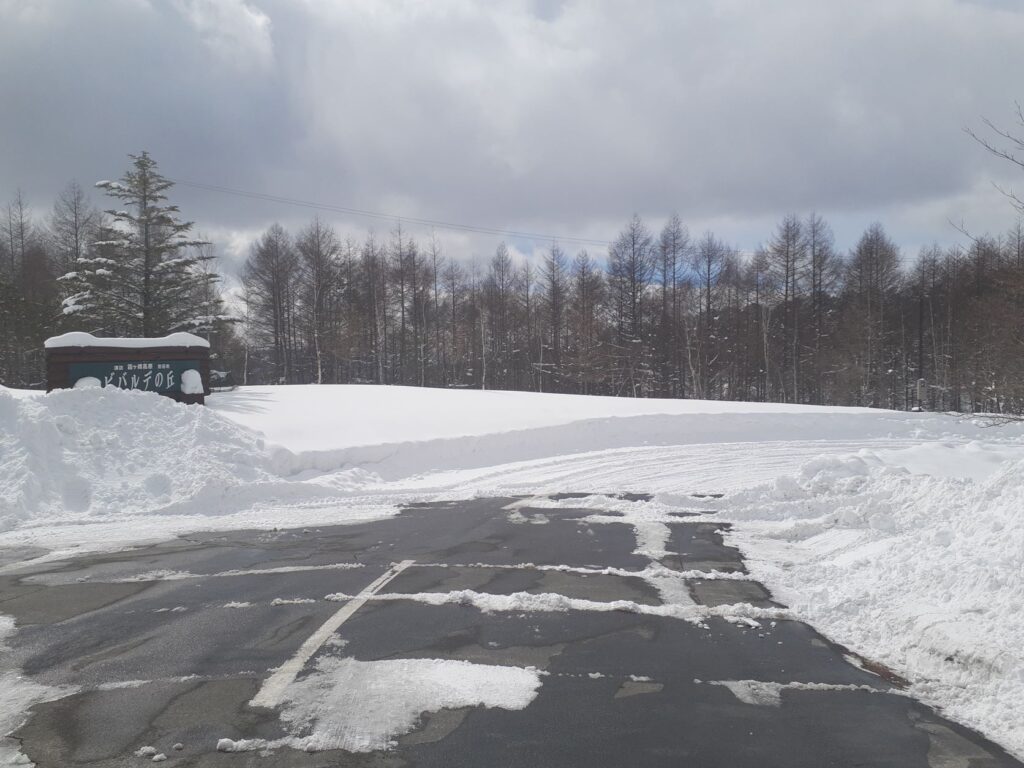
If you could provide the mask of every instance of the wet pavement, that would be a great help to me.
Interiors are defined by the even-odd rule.
[[[505,498],[418,505],[391,519],[351,526],[193,535],[158,545],[34,566],[0,575],[0,612],[17,620],[3,665],[16,665],[36,684],[67,688],[68,694],[35,706],[28,721],[14,735],[26,757],[40,766],[136,766],[150,761],[133,753],[151,744],[174,766],[752,766],[877,766],[969,768],[1022,765],[996,746],[905,695],[894,677],[879,674],[799,621],[729,613],[728,606],[778,607],[766,589],[748,578],[690,578],[683,581],[689,606],[719,607],[696,622],[656,613],[666,598],[643,572],[652,562],[638,551],[637,534],[627,520],[588,521],[599,509],[531,508],[530,501]],[[534,701],[521,710],[474,707],[429,712],[389,750],[361,754],[332,750],[309,753],[281,745],[270,752],[217,752],[219,738],[276,740],[288,735],[274,709],[251,704],[263,685],[338,614],[346,599],[386,577],[377,597],[359,605],[300,666],[306,670],[325,654],[364,660],[447,659],[542,670],[542,683]],[[709,516],[680,517],[668,525],[667,553],[659,563],[674,570],[745,574],[742,555],[722,542],[722,525]],[[632,610],[483,611],[471,602],[435,604],[411,597],[464,591],[485,595],[557,595],[594,604],[624,601]],[[398,573],[393,564],[414,561]]]

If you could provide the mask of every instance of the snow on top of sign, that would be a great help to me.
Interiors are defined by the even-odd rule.
[[[207,340],[193,334],[185,332],[173,333],[163,337],[149,338],[132,338],[98,337],[86,332],[69,332],[64,334],[46,339],[44,345],[46,349],[72,347],[106,347],[132,349],[137,349],[171,347],[198,347],[209,348],[210,344]]]

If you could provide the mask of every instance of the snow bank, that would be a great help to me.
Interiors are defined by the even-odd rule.
[[[764,581],[795,615],[857,652],[882,662],[913,682],[912,692],[960,721],[980,729],[1020,755],[1024,749],[1024,615],[1024,461],[1006,461],[983,473],[978,467],[992,465],[982,447],[923,446],[904,455],[866,451],[846,458],[826,457],[809,462],[798,475],[778,480],[719,502],[723,515],[738,523],[731,537],[745,552],[753,575]],[[949,461],[966,460],[977,480],[941,476],[953,471]],[[896,457],[932,474],[913,474],[890,463]]]
[[[243,484],[273,478],[269,456],[260,437],[197,407],[184,407],[168,399],[144,393],[111,389],[63,390],[36,398],[15,398],[0,390],[0,531],[22,522],[79,517],[99,518],[149,512],[185,498],[215,505],[218,497]]]
[[[196,530],[340,523],[390,516],[406,501],[488,495],[574,491],[693,493],[737,490],[794,472],[809,458],[871,447],[891,462],[920,463],[923,440],[935,455],[948,454],[949,471],[981,476],[1008,458],[1024,458],[1018,428],[993,432],[948,416],[785,405],[606,398],[560,395],[358,386],[256,387],[212,395],[209,408],[184,406],[147,393],[89,389],[41,394],[0,388],[0,546],[114,546]]]
[[[163,337],[141,338],[96,337],[88,332],[70,332],[46,339],[43,346],[48,349],[75,347],[108,347],[126,349],[141,349],[171,347],[181,346],[209,348],[210,344],[207,340],[193,334],[185,332],[174,333]]]
[[[200,406],[186,406],[153,394],[112,388],[67,390],[29,396],[0,388],[0,545],[59,547],[83,545],[113,547],[144,540],[167,538],[181,532],[217,528],[300,526],[324,520],[324,509],[349,500],[346,510],[334,513],[339,523],[396,513],[392,500],[382,500],[378,509],[350,502],[354,492],[374,478],[360,469],[336,474],[326,483],[289,481],[280,475],[280,450],[270,450],[261,436]]]

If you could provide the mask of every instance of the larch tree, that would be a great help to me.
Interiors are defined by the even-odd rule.
[[[540,268],[541,297],[544,314],[544,328],[541,351],[545,358],[545,364],[540,371],[541,376],[547,376],[548,382],[547,391],[556,391],[561,388],[563,343],[565,335],[566,315],[566,307],[568,299],[567,267],[565,254],[557,244],[553,243],[545,254]]]
[[[488,324],[489,353],[495,362],[496,372],[493,378],[494,385],[500,387],[510,386],[508,362],[511,357],[512,345],[512,323],[514,284],[514,270],[511,255],[506,245],[503,241],[497,246],[495,255],[491,258],[483,285],[484,296],[483,300]]]
[[[602,271],[585,249],[577,254],[572,263],[569,276],[569,299],[567,312],[570,331],[572,360],[572,377],[576,382],[576,391],[586,394],[602,380],[599,355],[601,318],[601,311],[605,298],[605,285]]]
[[[719,282],[730,250],[709,231],[701,238],[692,254],[692,267],[696,276],[696,284],[700,298],[698,310],[693,319],[695,325],[694,342],[696,362],[693,366],[696,374],[695,393],[697,397],[706,398],[715,396],[712,390],[718,356],[717,329],[719,319],[716,302]]]
[[[253,244],[242,275],[246,304],[251,313],[251,334],[269,353],[269,374],[264,379],[277,383],[289,383],[293,380],[295,312],[298,294],[299,260],[290,238],[280,225],[274,224]]]
[[[901,282],[899,250],[879,224],[873,224],[862,236],[850,257],[846,272],[847,320],[845,329],[849,335],[849,358],[854,376],[853,385],[861,404],[879,407],[885,407],[893,396],[894,383],[891,376],[896,369],[893,333],[897,324],[894,315],[896,294]]]
[[[682,363],[680,337],[681,301],[683,293],[681,289],[681,273],[691,251],[689,233],[677,214],[673,213],[661,231],[658,242],[658,276],[660,284],[660,312],[657,343],[660,348],[661,376],[663,380],[664,394],[671,396],[680,396],[685,392],[686,384],[685,369]]]
[[[616,375],[620,392],[635,396],[642,396],[649,371],[645,365],[644,335],[645,331],[645,297],[656,267],[656,254],[651,233],[638,215],[634,215],[609,250],[608,267],[608,281],[614,306],[618,352],[618,363]]]
[[[792,213],[781,221],[769,244],[767,252],[770,266],[774,274],[774,281],[781,291],[781,313],[782,353],[780,389],[784,401],[796,402],[800,400],[799,386],[801,354],[800,335],[800,300],[803,286],[804,264],[807,250],[801,220]]]
[[[332,295],[336,292],[340,277],[339,262],[341,245],[333,229],[316,217],[298,236],[295,247],[298,257],[299,297],[302,309],[301,318],[304,336],[311,353],[312,380],[318,384],[324,381],[325,347],[333,347],[329,338],[330,321],[327,310],[330,304]]]
[[[50,238],[56,263],[62,274],[74,271],[80,260],[88,255],[102,222],[100,213],[90,203],[85,192],[77,182],[71,182],[59,195],[54,205],[50,219]]]
[[[840,260],[835,251],[833,234],[830,226],[821,216],[811,213],[804,222],[804,235],[807,254],[809,278],[810,318],[809,328],[810,336],[810,370],[806,377],[810,390],[810,401],[815,404],[824,404],[824,377],[825,355],[830,328],[828,321],[829,306],[839,277]]]
[[[42,340],[51,333],[60,315],[56,281],[44,228],[37,226],[33,220],[27,203],[19,189],[12,203],[7,205],[5,221],[0,222],[1,242],[0,255],[0,308],[0,380],[20,386],[39,386],[43,380],[43,363]]]

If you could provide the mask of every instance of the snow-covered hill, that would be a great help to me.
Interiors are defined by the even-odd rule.
[[[1024,697],[1024,515],[1024,427],[993,428],[957,416],[795,406],[353,386],[247,388],[212,396],[209,407],[183,406],[153,395],[112,390],[75,390],[44,395],[0,389],[0,552],[59,557],[70,551],[119,546],[204,529],[332,524],[392,515],[406,501],[502,494],[645,491],[656,494],[653,502],[615,502],[644,535],[672,520],[671,510],[713,507],[736,526],[732,535],[761,579],[801,617],[862,654],[885,662],[913,682],[915,692],[1024,755],[1024,723],[1017,702]],[[693,499],[690,493],[726,493],[722,500]]]

